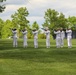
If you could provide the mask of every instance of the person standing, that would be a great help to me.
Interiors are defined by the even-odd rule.
[[[53,34],[56,34],[56,47],[59,48],[61,47],[61,42],[60,44],[61,40],[61,32],[59,28],[53,32],[55,33]]]
[[[38,31],[35,27],[33,31],[32,29],[32,32],[34,36],[34,48],[38,48]]]
[[[27,30],[25,28],[23,31],[22,29],[23,39],[23,47],[25,48],[26,47],[27,49]]]
[[[13,47],[17,47],[18,46],[17,39],[17,29],[15,28],[13,29],[11,29],[13,34]]]
[[[67,36],[67,38],[68,48],[71,48],[72,46],[72,41],[71,43],[72,36],[72,32],[71,28],[69,28],[66,30]]]
[[[60,44],[62,48],[64,46],[64,44],[65,32],[64,33],[63,28],[61,28],[60,32],[61,30],[61,41]]]
[[[45,29],[46,41],[46,48],[50,48],[50,31],[48,27],[45,28]]]

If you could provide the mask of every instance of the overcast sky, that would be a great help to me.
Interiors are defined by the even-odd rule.
[[[26,7],[29,13],[28,19],[30,22],[31,25],[34,21],[38,21],[36,22],[40,25],[43,24],[44,20],[44,15],[46,10],[50,8],[53,9],[54,9],[59,12],[61,12],[66,16],[64,17],[72,16],[76,16],[76,0],[8,0],[5,2],[7,5],[5,11],[2,13],[0,13],[0,18],[4,19],[2,20],[11,19],[11,14],[14,14],[17,10],[18,9],[21,7]]]

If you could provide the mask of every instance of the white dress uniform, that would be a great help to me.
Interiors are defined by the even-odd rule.
[[[61,34],[61,40],[60,44],[61,42],[61,47],[65,46],[64,45],[64,43],[65,33],[62,29]]]
[[[46,47],[49,48],[50,48],[50,30],[46,30],[48,31],[45,31],[46,39]]]
[[[27,47],[27,30],[23,31],[22,30],[23,36],[23,47]]]
[[[38,31],[32,31],[32,32],[34,36],[34,48],[38,48]]]
[[[13,36],[13,47],[17,47],[18,43],[17,45],[17,30],[12,30]]]
[[[72,46],[71,40],[72,38],[72,30],[66,30],[67,36],[68,48],[71,48]]]
[[[61,46],[61,42],[60,44],[61,40],[61,33],[59,29],[58,31],[54,31],[54,34],[56,34],[56,44],[57,48],[60,48]]]

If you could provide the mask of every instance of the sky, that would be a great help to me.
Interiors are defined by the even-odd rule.
[[[45,13],[47,10],[47,9],[51,8],[49,9],[54,9],[59,12],[62,12],[65,16],[66,18],[70,16],[76,16],[76,0],[8,0],[5,2],[3,3],[6,4],[6,8],[4,12],[2,13],[0,13],[0,18],[2,18],[4,20],[10,19],[11,21],[11,15],[15,13],[20,7],[26,7],[29,13],[29,16],[27,18],[30,22],[31,25],[34,21],[37,21],[38,24],[41,25],[44,23],[44,17]]]

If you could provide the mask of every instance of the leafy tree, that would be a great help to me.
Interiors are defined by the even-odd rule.
[[[71,30],[76,30],[76,17],[74,16],[70,17],[69,15],[68,20],[68,27],[71,27],[73,29]]]
[[[32,24],[32,28],[36,28],[38,31],[39,27],[39,26],[36,21]]]
[[[45,39],[46,37],[44,33],[40,33],[38,36],[39,39]]]
[[[0,18],[0,39],[2,37],[1,32],[4,25],[4,21]]]
[[[71,27],[72,31],[72,38],[76,38],[76,17],[74,16],[70,17],[69,15],[68,20],[68,27]]]
[[[46,13],[45,11],[45,16],[44,17],[45,21],[43,25],[43,27],[47,26],[51,28],[54,28],[56,24],[57,19],[59,14],[57,11],[51,9],[47,9]]]
[[[53,35],[53,30],[59,27],[66,28],[67,24],[67,20],[63,14],[64,13],[59,13],[53,9],[54,10],[50,9],[47,9],[46,13],[45,11],[45,16],[44,17],[45,21],[43,25],[43,27],[47,27],[45,26],[49,27],[50,30]]]
[[[64,13],[60,13],[57,20],[57,27],[59,27],[66,28],[67,26],[67,18],[66,20],[65,15],[62,14]]]
[[[5,22],[1,32],[2,38],[8,38],[13,35],[12,34],[12,33],[10,29],[8,29],[13,27],[11,20],[10,22],[10,20],[6,20],[6,22]]]
[[[27,7],[22,7],[18,9],[16,13],[15,11],[15,14],[11,15],[13,24],[14,27],[18,28],[19,27],[21,29],[25,29],[23,28],[28,27],[28,24],[29,22],[26,17],[30,14],[28,12],[26,8]]]
[[[7,0],[0,0],[0,12],[2,13],[4,11],[5,7],[4,3],[3,5],[2,3]]]

